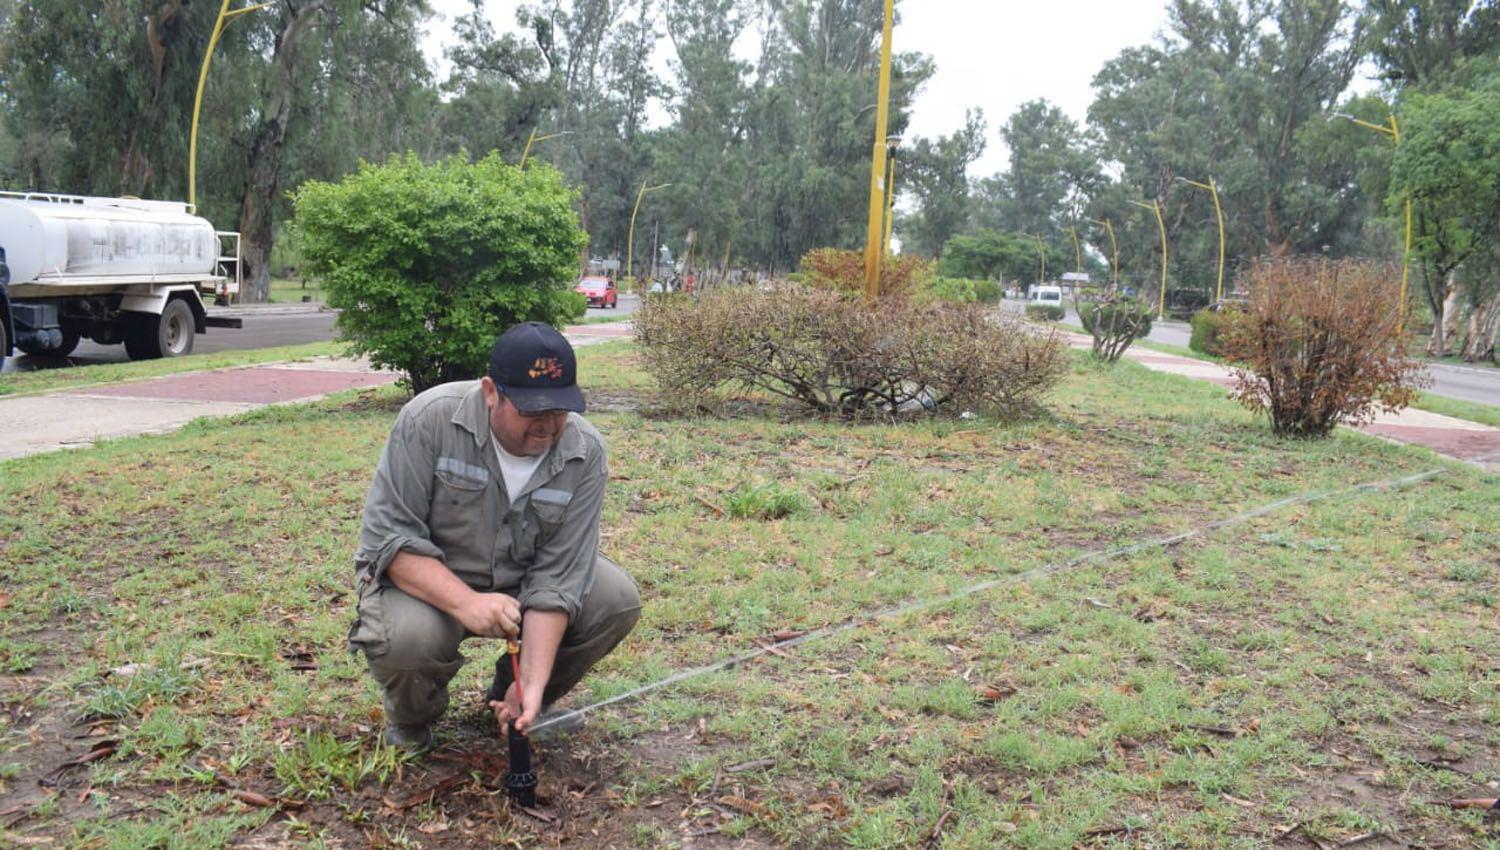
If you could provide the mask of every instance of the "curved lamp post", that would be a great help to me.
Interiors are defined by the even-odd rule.
[[[518,164],[518,168],[524,168],[531,149],[534,143],[547,140],[561,136],[572,134],[573,131],[560,131],[541,136],[536,136],[536,130],[534,127],[530,134],[522,155]]]
[[[1223,284],[1225,264],[1225,233],[1223,216],[1215,181],[1211,176],[1206,184],[1179,176],[1177,180],[1211,192],[1217,217],[1219,241],[1219,256],[1217,285],[1215,301],[1220,302],[1223,297]]]
[[[1158,223],[1161,241],[1162,252],[1161,267],[1161,280],[1157,321],[1164,320],[1164,306],[1167,275],[1168,258],[1167,251],[1167,242],[1164,224],[1159,205],[1155,200],[1148,203],[1129,201],[1133,205],[1152,210],[1155,214]]]
[[[633,260],[633,237],[637,214],[642,198],[646,193],[663,189],[672,185],[672,183],[665,183],[648,187],[643,180],[635,202],[631,216],[627,241],[627,261],[626,266],[627,286],[634,289]]]
[[[1412,226],[1412,199],[1409,186],[1405,192],[1405,233],[1398,324],[1398,333],[1404,331],[1405,316],[1407,311],[1409,262],[1411,250]],[[1363,127],[1382,133],[1391,139],[1394,145],[1400,146],[1400,133],[1396,118],[1393,113],[1388,116],[1388,126],[1377,125],[1357,118],[1347,113],[1333,113],[1334,117],[1343,118]]]
[[[1111,221],[1107,218],[1098,220],[1090,220],[1094,223],[1103,225],[1108,233],[1110,240],[1112,252],[1112,280],[1111,284],[1112,288],[1118,288],[1118,253],[1116,240]]]
[[[895,191],[894,184],[895,156],[896,150],[903,138],[897,134],[887,135],[887,155],[888,165],[886,187],[885,223],[882,256],[882,261],[889,255],[891,238],[893,226],[893,215]]]
[[[190,132],[188,204],[191,211],[196,213],[196,144],[202,97],[205,86],[206,78],[213,54],[223,30],[228,20],[236,16],[273,5],[270,1],[229,11],[230,0],[223,0],[204,55],[196,90]]]

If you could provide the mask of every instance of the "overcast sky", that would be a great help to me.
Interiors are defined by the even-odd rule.
[[[1045,97],[1082,124],[1092,97],[1090,82],[1103,63],[1127,47],[1146,43],[1167,24],[1166,0],[1052,0],[1036,3],[1007,0],[908,0],[900,5],[899,21],[893,33],[894,50],[923,52],[935,59],[936,73],[915,101],[911,133],[928,137],[950,133],[962,125],[966,108],[982,107],[989,127],[985,154],[970,170],[971,177],[987,176],[1005,168],[1007,156],[997,129],[1022,102]],[[439,65],[443,45],[451,43],[452,19],[470,9],[469,0],[432,0],[437,15],[428,23],[427,54]],[[517,0],[486,0],[485,9],[498,32],[514,31]],[[670,44],[664,41],[659,48],[658,64],[664,69]]]

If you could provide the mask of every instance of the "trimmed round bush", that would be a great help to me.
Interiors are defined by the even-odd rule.
[[[1050,304],[1027,304],[1025,308],[1025,314],[1028,318],[1046,321],[1060,321],[1065,318],[1066,312],[1064,307]]]
[[[504,162],[495,153],[473,164],[460,155],[428,164],[409,154],[378,165],[368,164],[336,183],[309,181],[294,193],[295,225],[307,270],[321,280],[329,306],[342,310],[335,325],[355,355],[365,355],[377,366],[402,371],[414,393],[448,381],[476,378],[484,372],[495,337],[515,322],[535,321],[559,325],[583,315],[587,301],[573,290],[586,237],[573,207],[574,195],[556,171],[542,164],[523,170]]]
[[[1191,334],[1189,344],[1189,348],[1194,351],[1212,356],[1220,355],[1219,337],[1221,322],[1221,313],[1205,309],[1193,314],[1191,318]]]

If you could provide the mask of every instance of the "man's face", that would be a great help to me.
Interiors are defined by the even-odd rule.
[[[538,456],[544,454],[561,439],[566,425],[567,411],[547,411],[539,413],[525,413],[517,409],[509,398],[503,396],[490,378],[486,376],[481,379],[492,431],[503,449],[510,454],[520,456]]]

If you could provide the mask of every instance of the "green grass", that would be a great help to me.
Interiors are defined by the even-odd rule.
[[[352,555],[366,487],[402,397],[391,387],[191,425],[180,432],[0,463],[1,637],[30,668],[7,681],[0,754],[0,792],[20,790],[28,815],[10,830],[21,839],[84,847],[221,847],[249,841],[315,846],[678,846],[708,829],[752,847],[907,847],[933,843],[947,848],[1116,846],[1262,848],[1290,826],[1333,845],[1374,829],[1450,846],[1495,847],[1476,813],[1429,805],[1429,800],[1485,796],[1500,773],[1500,560],[1500,478],[1350,432],[1322,442],[1281,442],[1212,386],[1122,363],[1108,369],[1078,363],[1035,419],[1011,424],[956,419],[886,427],[747,413],[728,419],[666,417],[627,343],[579,349],[584,385],[603,400],[589,417],[611,444],[602,547],[638,579],[647,605],[634,635],[583,682],[572,704],[591,702],[776,639],[997,579],[1000,587],[917,613],[887,618],[608,707],[573,739],[537,745],[543,793],[564,818],[553,827],[507,812],[497,785],[505,757],[479,702],[497,646],[469,641],[435,756],[404,763],[376,745],[382,709],[360,658],[347,654]],[[1013,582],[1027,570],[1197,526],[1300,493],[1330,491],[1438,467],[1442,477],[1414,486],[1350,493],[1289,507],[1198,538]],[[63,791],[39,789],[35,777],[92,746],[70,736],[89,732],[121,742],[117,755],[72,772]],[[296,804],[281,815],[240,802],[237,788]],[[421,792],[455,775],[460,786],[425,799]]]
[[[345,343],[330,341],[250,350],[236,350],[174,358],[111,364],[101,364],[0,375],[0,397],[85,387],[158,377],[178,373],[301,359],[323,356],[340,356],[345,350]]]
[[[301,303],[305,296],[312,303],[321,304],[324,300],[324,295],[320,283],[314,280],[279,278],[271,278],[268,301],[272,303]]]
[[[1500,428],[1500,406],[1491,405],[1435,395],[1427,391],[1421,391],[1413,406],[1418,409],[1479,423]]]
[[[633,314],[621,314],[615,311],[602,309],[597,312],[590,310],[576,323],[584,325],[610,323],[629,321],[633,318]]]

